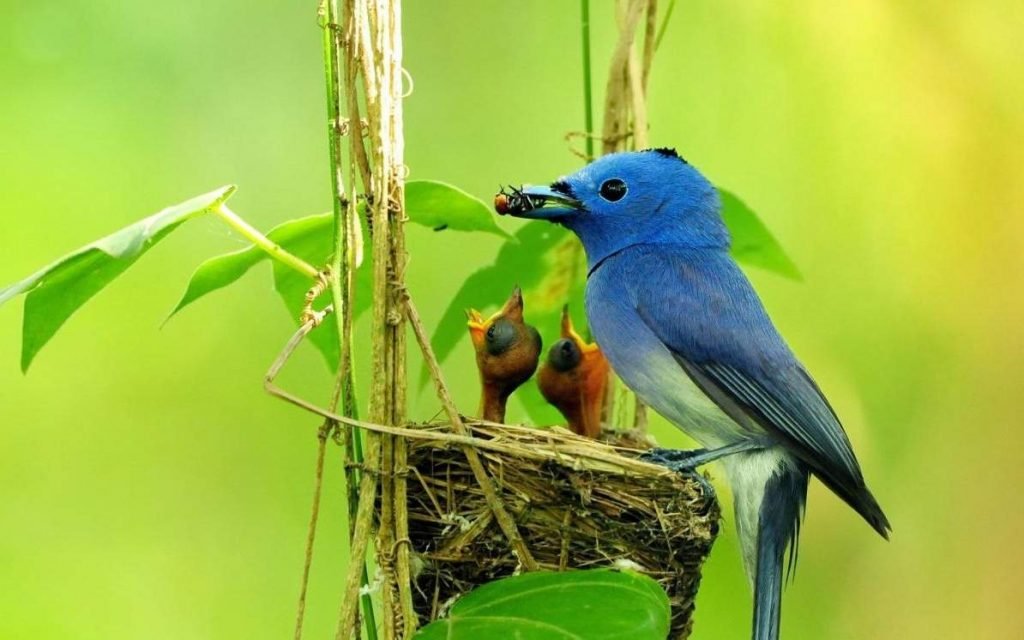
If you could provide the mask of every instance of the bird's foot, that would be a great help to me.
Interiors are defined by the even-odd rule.
[[[701,464],[707,449],[681,450],[662,448],[653,448],[640,454],[640,459],[660,465],[680,473],[693,471]]]
[[[694,480],[701,486],[704,500],[714,500],[717,496],[714,487],[706,476],[702,473],[695,471],[689,471],[682,474]]]
[[[706,477],[695,469],[704,462],[704,457],[707,452],[707,449],[681,450],[658,448],[653,448],[641,454],[640,459],[665,467],[696,482],[701,486],[704,496],[709,499],[714,499],[716,495],[715,489]]]
[[[762,450],[771,446],[773,442],[766,438],[749,438],[712,449],[679,450],[658,448],[651,449],[641,455],[641,459],[645,459],[680,472],[687,471],[692,471],[699,467],[722,458],[740,453]]]

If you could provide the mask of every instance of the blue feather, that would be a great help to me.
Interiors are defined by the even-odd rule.
[[[782,472],[770,479],[766,485],[760,508],[758,535],[758,552],[756,574],[754,582],[754,640],[774,640],[778,638],[780,629],[783,557],[785,549],[789,546],[792,558],[796,547],[800,520],[806,496],[808,476],[804,470]]]

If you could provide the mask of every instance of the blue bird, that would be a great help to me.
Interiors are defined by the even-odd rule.
[[[547,187],[530,187],[498,195],[495,206],[499,213],[563,224],[580,238],[587,255],[586,311],[593,335],[620,378],[647,404],[705,447],[693,452],[662,451],[655,458],[684,471],[720,458],[734,497],[736,522],[745,568],[754,592],[753,639],[775,640],[779,634],[784,558],[787,546],[792,569],[810,475],[814,474],[886,539],[892,527],[868,489],[850,443],[832,407],[775,328],[753,288],[728,253],[731,238],[722,220],[717,191],[698,171],[669,148],[607,155]]]

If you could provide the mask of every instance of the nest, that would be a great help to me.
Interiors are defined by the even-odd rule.
[[[718,503],[706,483],[636,459],[649,445],[645,440],[624,434],[606,434],[603,442],[585,439],[560,429],[545,430],[488,423],[470,423],[472,435],[488,443],[479,449],[480,457],[532,555],[542,568],[555,570],[616,566],[637,569],[658,581],[668,594],[672,608],[672,638],[688,638],[702,567],[717,534],[720,515]],[[409,439],[408,507],[410,534],[415,564],[414,599],[422,623],[442,617],[454,599],[480,585],[519,571],[519,562],[491,513],[460,446],[427,439]]]

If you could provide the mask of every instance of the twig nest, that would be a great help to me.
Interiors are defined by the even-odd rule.
[[[627,567],[644,572],[662,584],[672,603],[672,638],[689,637],[701,567],[717,535],[720,512],[716,498],[703,482],[636,459],[647,445],[644,438],[606,433],[602,442],[586,439],[560,429],[539,429],[490,423],[469,423],[483,463],[535,560],[545,569]],[[516,573],[521,567],[490,511],[459,444],[419,438],[409,440],[408,503],[411,541],[417,570],[414,593],[416,609],[423,623],[443,616],[448,606],[459,596],[484,583]]]

